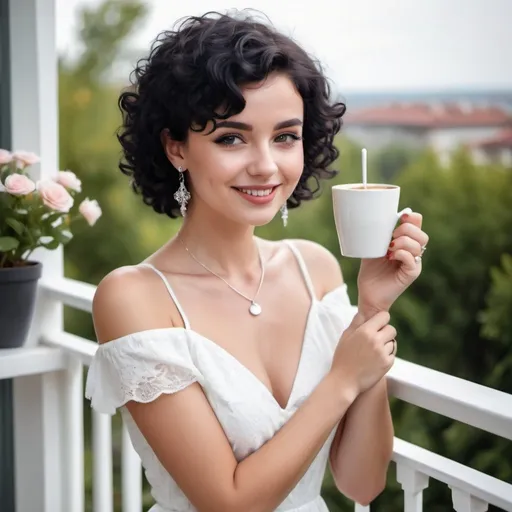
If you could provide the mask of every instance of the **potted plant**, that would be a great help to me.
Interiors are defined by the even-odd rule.
[[[84,198],[74,212],[75,199],[82,191],[81,182],[72,171],[58,171],[53,178],[34,182],[28,174],[30,166],[39,162],[39,156],[25,151],[12,152],[0,148],[0,348],[10,348],[22,346],[25,341],[33,315],[38,280],[42,273],[42,263],[31,259],[32,252],[39,247],[54,250],[70,241],[72,237],[71,226],[76,220],[83,219],[92,227],[102,213],[97,201]]]

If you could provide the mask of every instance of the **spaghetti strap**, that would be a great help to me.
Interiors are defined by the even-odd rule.
[[[190,330],[190,323],[170,284],[168,280],[163,273],[150,263],[146,262],[142,262],[137,266],[143,266],[147,267],[151,269],[161,278],[165,285],[171,297],[175,304],[177,309],[181,316],[184,324],[185,329]]]
[[[316,296],[312,281],[308,271],[304,260],[300,252],[294,244],[289,240],[282,240],[290,249],[294,255],[297,261],[307,288],[313,301],[316,299]]]

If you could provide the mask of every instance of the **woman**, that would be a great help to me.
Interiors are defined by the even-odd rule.
[[[394,362],[396,341],[388,310],[399,295],[418,277],[427,236],[421,229],[421,216],[415,212],[400,222],[387,258],[362,261],[358,283],[358,308],[351,307],[337,260],[323,247],[305,240],[271,242],[254,236],[254,227],[268,223],[279,211],[285,222],[288,210],[313,197],[312,182],[335,175],[328,168],[338,155],[333,143],[346,106],[330,102],[328,83],[312,59],[293,41],[252,18],[211,14],[186,20],[176,31],[164,33],[149,55],[135,70],[135,90],[121,94],[120,105],[125,117],[119,137],[125,157],[120,169],[131,177],[133,187],[156,212],[185,219],[179,233],[143,263],[115,270],[101,282],[94,297],[93,318],[100,345],[88,375],[87,394],[96,410],[112,414],[119,407],[144,466],[156,503],[152,511],[264,512],[276,510],[310,512],[327,510],[319,492],[328,459],[339,490],[359,503],[368,503],[382,491],[392,451],[393,432],[384,377]]]

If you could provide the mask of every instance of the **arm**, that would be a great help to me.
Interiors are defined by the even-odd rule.
[[[388,400],[386,379],[384,377],[380,382],[370,389],[358,396],[346,415],[344,422],[338,429],[330,452],[330,462],[333,475],[337,487],[347,496],[360,504],[367,505],[381,493],[385,487],[387,470],[392,456],[394,430]]]
[[[377,385],[358,396],[339,425],[331,448],[330,461],[333,476],[338,489],[349,498],[361,504],[367,504],[380,494],[385,486],[387,469],[392,455],[394,433],[387,392],[387,384],[384,377]],[[323,247],[308,241],[299,240],[295,241],[303,254],[319,295],[325,293],[329,286],[337,286],[343,282],[338,260]],[[352,326],[356,328],[377,312],[365,310],[364,314],[358,313],[354,319]]]
[[[369,502],[383,490],[388,465],[392,455],[393,443],[393,425],[388,403],[386,378],[383,379],[358,397],[346,416],[345,429],[337,433],[331,452],[331,463],[336,482],[339,488],[349,495],[363,497],[362,502]],[[421,255],[429,239],[428,235],[422,231],[422,216],[418,212],[402,217],[400,224],[393,233],[393,247],[390,255],[391,265],[383,265],[386,259],[363,260],[358,277],[359,299],[359,310],[367,318],[383,310],[388,311],[396,299],[420,275],[421,267],[415,260],[415,256]],[[365,485],[360,485],[364,479]]]
[[[147,441],[163,465],[198,511],[218,512],[271,512],[280,504],[302,477],[334,428],[355,398],[339,378],[329,373],[294,415],[272,439],[242,461],[238,463],[222,429],[200,386],[196,383],[172,395],[163,395],[148,404],[129,402],[127,408]],[[130,333],[169,325],[169,299],[163,301],[166,308],[157,305],[161,298],[146,288],[147,275],[141,280],[141,269],[130,269],[109,275],[98,287],[93,304],[93,314],[96,332],[101,343]],[[136,299],[140,297],[145,297],[144,302]]]
[[[375,499],[385,488],[387,471],[393,452],[394,429],[389,404],[387,389],[387,382],[384,377],[374,386],[358,396],[349,409],[339,426],[330,451],[330,464],[334,480],[339,490],[349,498],[365,506]],[[354,323],[356,327],[364,322],[365,316],[358,312]]]

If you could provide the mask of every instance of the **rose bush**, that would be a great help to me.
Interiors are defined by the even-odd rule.
[[[29,167],[39,162],[39,157],[33,153],[23,151],[11,152],[0,148],[0,268],[26,265],[33,251],[40,247],[53,250],[69,242],[72,237],[71,224],[81,218],[92,227],[103,213],[97,201],[86,198],[81,201],[77,209],[77,213],[72,212],[77,195],[82,192],[82,183],[71,170],[59,171],[51,179],[41,180],[35,183],[28,174]]]

